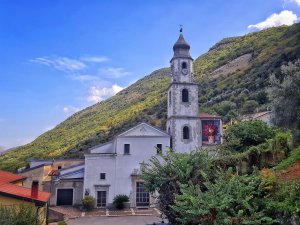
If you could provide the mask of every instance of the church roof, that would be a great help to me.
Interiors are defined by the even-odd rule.
[[[190,48],[190,46],[185,40],[182,33],[180,33],[178,40],[176,42],[173,47],[174,54],[173,59],[176,58],[181,57],[190,58],[192,59],[189,52]]]
[[[208,113],[202,112],[200,114],[200,119],[222,119],[222,117],[218,115],[213,115]]]
[[[179,37],[176,43],[174,44],[173,49],[175,52],[175,49],[181,48],[188,49],[189,51],[190,47],[190,46],[185,40],[182,33],[180,33]]]
[[[160,129],[149,124],[144,122],[141,123],[124,132],[118,135],[117,137],[130,136],[166,136],[170,137],[170,135],[164,131],[160,130]]]

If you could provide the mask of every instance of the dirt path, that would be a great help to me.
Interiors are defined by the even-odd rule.
[[[292,165],[292,166],[280,171],[276,173],[276,175],[279,181],[288,181],[300,179],[300,162],[296,162],[296,163]]]

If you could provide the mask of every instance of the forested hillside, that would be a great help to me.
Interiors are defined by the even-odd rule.
[[[215,45],[205,54],[197,58],[194,63],[196,80],[199,84],[199,96],[200,110],[217,113],[223,116],[226,121],[241,114],[250,113],[257,109],[262,110],[267,109],[269,102],[266,90],[271,72],[280,75],[280,66],[290,61],[294,61],[300,57],[300,23],[295,25],[268,29],[239,37],[225,38]],[[0,156],[0,169],[13,170],[26,165],[26,159],[35,158],[81,157],[88,148],[96,144],[109,140],[116,134],[144,121],[164,129],[166,117],[166,92],[170,79],[170,71],[168,67],[155,71],[109,99],[87,108],[75,114],[51,130],[43,134],[31,143],[4,154]]]

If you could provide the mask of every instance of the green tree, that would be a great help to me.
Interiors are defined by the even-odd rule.
[[[159,195],[159,208],[167,217],[170,222],[175,225],[180,223],[175,219],[181,217],[181,213],[173,209],[175,198],[175,194],[180,193],[180,183],[192,183],[201,185],[202,182],[213,177],[213,172],[212,157],[205,151],[201,149],[188,153],[175,153],[170,151],[157,157],[152,157],[149,165],[146,165],[143,169],[143,178],[145,181],[146,188],[153,193],[158,191]]]
[[[246,114],[253,113],[255,110],[259,105],[255,100],[249,100],[245,102],[242,107],[241,112],[241,113]]]
[[[255,121],[243,121],[229,126],[224,136],[225,141],[223,145],[223,147],[227,150],[239,152],[241,152],[245,150],[251,146],[255,146],[260,144],[264,142],[268,139],[274,138],[275,132],[274,128],[270,127],[264,122],[257,120]]]
[[[225,123],[229,122],[230,120],[231,119],[236,118],[237,114],[237,107],[236,103],[235,103],[231,101],[224,101],[218,104],[213,107],[213,111],[215,111],[218,115],[222,116]]]
[[[300,109],[300,61],[299,58],[296,62],[292,63],[291,62],[281,67],[281,76],[277,78],[273,73],[270,78],[271,84],[271,88],[269,89],[269,93],[273,103],[272,102],[274,116],[273,120],[275,124],[281,127],[287,128],[293,131],[294,140],[296,144],[300,144],[300,117],[299,115]]]
[[[240,176],[233,174],[230,170],[226,172],[219,172],[215,181],[207,180],[204,182],[205,190],[198,185],[194,185],[190,183],[181,185],[181,194],[176,195],[175,205],[173,207],[179,214],[180,212],[182,217],[178,218],[181,224],[193,224],[210,225],[229,224],[233,225],[252,224],[273,224],[273,219],[267,216],[265,210],[265,206],[260,185],[260,180],[258,176],[254,175],[248,175]]]
[[[267,92],[265,91],[261,91],[257,93],[255,93],[252,97],[253,99],[261,105],[267,103],[269,101]]]

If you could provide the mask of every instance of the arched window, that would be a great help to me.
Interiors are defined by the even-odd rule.
[[[187,89],[183,89],[182,92],[182,102],[189,102],[189,93]]]
[[[189,139],[189,135],[190,137],[189,132],[189,127],[185,126],[184,128],[183,126],[183,139]]]
[[[182,69],[187,69],[187,64],[188,63],[184,62],[182,64]]]
[[[172,97],[171,92],[170,90],[169,92],[169,106],[171,106]]]

